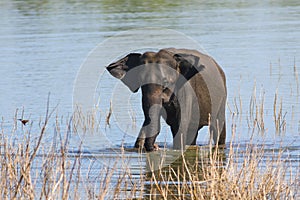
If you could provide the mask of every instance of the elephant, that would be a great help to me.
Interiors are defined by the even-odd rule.
[[[155,141],[160,131],[160,119],[163,118],[170,127],[173,137],[173,149],[185,149],[187,145],[195,145],[199,130],[204,126],[209,126],[210,142],[213,140],[215,145],[224,145],[226,140],[226,126],[225,111],[227,94],[225,73],[222,69],[212,57],[196,50],[187,49],[165,48],[156,52],[150,51],[143,53],[131,53],[117,61],[108,65],[106,68],[111,75],[116,78],[121,80],[132,92],[137,92],[141,87],[142,97],[142,107],[145,119],[134,146],[136,148],[145,148],[146,152],[150,152],[158,149]]]

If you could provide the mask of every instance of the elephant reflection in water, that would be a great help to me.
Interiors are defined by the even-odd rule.
[[[160,119],[162,116],[171,128],[173,136],[173,149],[185,149],[185,145],[195,145],[198,134],[198,130],[205,126],[209,125],[211,142],[213,140],[215,144],[221,145],[225,145],[226,135],[225,108],[227,95],[225,75],[220,66],[209,56],[201,53],[195,50],[167,48],[162,49],[157,52],[131,53],[119,60],[107,66],[107,70],[115,77],[119,79],[133,92],[137,92],[140,87],[142,91],[142,106],[145,120],[135,143],[135,148],[144,148],[149,152],[158,149],[154,142],[160,131]]]
[[[189,196],[189,199],[197,199],[199,192],[195,187],[191,195],[191,189],[195,183],[198,187],[206,187],[205,183],[211,183],[207,180],[214,178],[220,177],[226,164],[226,156],[224,148],[213,148],[212,150],[207,146],[197,146],[195,147],[191,146],[183,153],[180,151],[166,151],[164,155],[155,152],[147,154],[147,157],[145,171],[146,171],[143,185],[145,198],[150,195],[162,200],[163,196],[159,191],[163,191],[167,194],[168,199],[180,199],[184,196]],[[182,195],[179,198],[178,194]]]

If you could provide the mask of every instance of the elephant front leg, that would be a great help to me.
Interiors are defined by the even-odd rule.
[[[158,150],[158,145],[155,145],[155,141],[157,136],[158,136],[159,132],[159,128],[155,129],[151,128],[152,124],[150,124],[146,126],[143,126],[137,139],[135,143],[135,148],[141,148],[145,147],[146,151],[151,151]]]
[[[184,120],[177,121],[177,123],[173,123],[175,124],[171,125],[171,129],[173,136],[173,149],[182,150],[184,150],[187,143],[188,137],[187,139],[188,133],[188,121],[184,119]]]
[[[151,151],[158,150],[159,148],[157,144],[155,144],[156,137],[158,136],[158,133],[155,135],[151,137],[146,137],[146,129],[145,131],[146,124],[145,127],[144,125],[140,131],[138,138],[137,138],[135,143],[134,148],[136,148],[140,149],[144,147],[146,148],[146,151]],[[145,125],[145,122],[144,123]]]
[[[182,150],[180,149],[184,150],[186,145],[195,145],[198,133],[198,124],[194,123],[194,124],[190,121],[186,121],[184,120],[180,126],[178,124],[171,126],[171,128],[173,135],[173,148],[175,149]]]
[[[180,123],[178,119],[175,120],[171,123],[169,123],[173,137],[173,149],[177,149],[178,150],[182,149],[182,144],[186,143],[185,142],[184,139],[185,139],[182,131],[179,131],[179,123]]]
[[[145,120],[141,129],[138,137],[135,143],[135,148],[140,148],[145,147],[146,151],[153,151],[158,149],[158,146],[154,144],[157,136],[158,136],[160,129],[160,114],[161,106],[159,105],[153,105],[146,113],[144,109],[145,115]]]
[[[173,135],[173,148],[176,149],[184,150],[186,145],[195,145],[198,133],[199,125],[199,116],[198,103],[192,103],[196,101],[193,99],[186,98],[179,104],[181,105],[180,110],[180,114],[178,115],[176,120],[171,124],[171,128]]]
[[[136,140],[134,147],[137,148],[142,148],[143,147],[145,142],[145,136],[146,138],[145,133],[143,129],[143,127],[140,131],[138,138]]]

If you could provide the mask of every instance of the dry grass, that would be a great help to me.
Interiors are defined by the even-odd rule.
[[[285,117],[287,113],[283,114],[282,107],[282,99],[280,99],[279,107],[278,104],[278,92],[277,90],[274,99],[273,109],[274,113],[274,117],[275,129],[277,133],[280,133],[285,131],[286,129],[286,122]]]
[[[192,147],[183,152],[164,149],[150,154],[127,152],[121,147],[113,156],[111,151],[105,156],[92,155],[84,152],[81,142],[79,141],[76,149],[71,149],[69,145],[71,136],[79,132],[90,133],[97,130],[99,122],[97,121],[96,112],[85,116],[78,108],[74,113],[63,125],[61,118],[52,116],[55,109],[49,111],[49,102],[48,100],[45,118],[39,122],[39,132],[33,131],[38,129],[31,123],[25,126],[17,122],[17,113],[10,133],[1,126],[0,133],[0,199],[7,199],[278,199],[299,199],[300,175],[299,159],[291,159],[286,148],[277,146],[273,148],[267,147],[263,144],[256,144],[251,141],[247,144],[239,144],[232,139],[226,149],[207,147]],[[256,87],[254,87],[252,97],[250,102],[248,120],[249,129],[264,131],[264,93],[263,89],[257,99],[256,94]],[[278,95],[276,92],[273,109],[275,127],[278,132],[285,130],[286,123],[281,100],[278,104]],[[233,118],[242,112],[242,100],[235,101]],[[232,121],[231,130],[232,138],[235,138],[236,130],[236,124]],[[50,120],[55,125],[54,130],[49,127]],[[22,119],[25,114],[22,110]],[[131,167],[134,162],[135,167]],[[113,112],[110,108],[109,113]]]
[[[162,170],[150,173],[151,188],[149,193],[155,190],[159,194],[159,198],[164,199],[295,199],[300,198],[296,188],[300,186],[299,179],[299,171],[295,173],[291,168],[288,160],[282,158],[282,150],[269,156],[265,156],[264,146],[249,145],[244,151],[230,144],[229,150],[217,149],[210,151],[208,155],[200,155],[205,149],[198,149],[194,155],[197,159],[191,162],[190,157],[184,156],[180,157],[181,164],[170,165],[168,170]]]
[[[47,112],[46,116],[38,137],[33,138],[29,130],[19,137],[24,138],[16,142],[5,134],[1,134],[0,161],[0,191],[2,199],[135,199],[266,199],[296,199],[300,197],[297,191],[300,185],[299,178],[299,172],[292,168],[288,158],[283,158],[284,149],[273,150],[273,152],[265,152],[265,147],[251,143],[244,148],[231,142],[227,149],[203,147],[191,148],[185,152],[165,150],[149,154],[139,154],[144,159],[138,174],[132,172],[130,166],[131,158],[126,153],[121,151],[105,165],[96,165],[99,159],[81,154],[81,144],[75,153],[68,152],[68,142],[71,130],[70,122],[64,135],[61,131],[60,124],[56,122],[54,138],[51,143],[43,142],[52,112]],[[177,159],[169,165],[165,165],[164,161],[171,155]],[[236,133],[233,128],[232,133]]]
[[[261,90],[258,97],[257,98],[257,93],[256,82],[254,85],[253,92],[250,98],[249,107],[249,115],[247,118],[248,123],[248,127],[251,128],[257,127],[261,133],[264,133],[265,131],[264,112],[265,112],[264,106],[265,104],[265,92],[262,88]]]

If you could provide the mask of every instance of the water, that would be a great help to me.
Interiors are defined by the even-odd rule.
[[[219,1],[201,2],[192,0],[183,4],[179,1],[153,1],[147,2],[133,1],[41,1],[23,1],[5,0],[0,3],[0,115],[3,119],[2,126],[6,133],[12,130],[16,109],[18,109],[17,118],[21,118],[24,108],[24,118],[29,118],[37,129],[39,120],[45,116],[47,97],[50,92],[50,108],[58,106],[55,112],[56,116],[64,116],[63,122],[73,111],[73,89],[80,67],[92,49],[105,40],[121,32],[138,28],[153,27],[180,32],[198,42],[223,68],[227,76],[228,98],[227,120],[228,142],[232,139],[237,143],[247,144],[252,135],[255,142],[268,144],[270,149],[282,146],[291,147],[289,153],[299,167],[300,140],[300,90],[299,86],[300,56],[300,4],[298,0],[265,2],[257,1],[243,1],[238,3],[234,1]],[[117,81],[106,72],[100,73],[103,68],[99,63],[99,74],[92,74],[93,78],[99,76],[96,87],[92,89],[96,92],[94,101],[98,106],[97,121],[100,125],[95,133],[85,135],[84,145],[88,152],[96,154],[100,149],[125,145],[132,146],[136,135],[143,121],[139,94],[132,95]],[[250,100],[255,92],[257,105],[264,102],[264,135],[256,129],[253,134],[253,121],[251,121]],[[282,110],[286,126],[285,130],[278,134],[275,129],[273,114],[274,98],[277,90],[278,96],[277,113],[282,99]],[[125,91],[127,98],[125,103],[120,99],[114,107],[110,126],[105,126],[105,118],[109,110],[109,103],[113,96],[113,92],[118,90]],[[128,51],[128,41],[121,42],[100,53],[108,56],[110,51],[124,51],[124,56]],[[171,134],[167,126],[163,126],[157,142],[172,144]],[[198,144],[206,145],[208,137],[204,129],[198,139]],[[118,58],[112,54],[102,64],[106,65]],[[231,135],[231,124],[236,124],[235,139]],[[160,45],[161,41],[154,39],[154,44]],[[174,47],[181,41],[174,41]],[[52,126],[49,137],[51,139]]]

